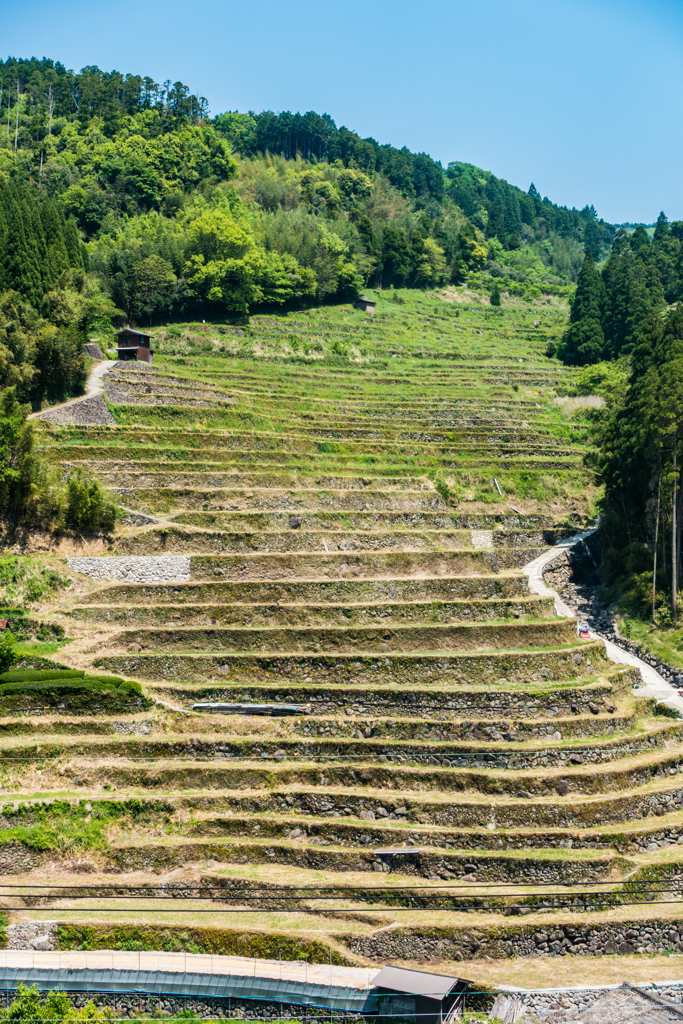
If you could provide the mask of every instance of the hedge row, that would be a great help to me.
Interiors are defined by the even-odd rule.
[[[101,925],[59,924],[57,931],[57,948],[61,950],[116,950],[186,952],[247,957],[261,959],[306,960],[310,963],[349,965],[355,963],[335,949],[316,939],[294,937],[282,934],[269,934],[207,927],[150,925],[146,926],[128,925]]]
[[[0,674],[0,683],[4,683],[35,682],[47,680],[81,679],[85,677],[85,671],[68,669],[38,670],[22,669],[24,670],[11,670]]]
[[[114,677],[84,677],[77,679],[57,679],[25,682],[5,683],[0,689],[0,699],[6,695],[17,693],[61,693],[99,691],[141,695],[143,690],[138,682],[124,680]]]

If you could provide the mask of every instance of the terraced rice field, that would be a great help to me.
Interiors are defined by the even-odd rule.
[[[562,330],[563,313],[546,309],[465,309],[436,296],[403,295],[404,302],[380,300],[374,317],[344,306],[254,319],[247,329],[197,325],[185,332],[157,330],[155,367],[118,364],[106,385],[117,426],[40,426],[42,443],[55,464],[93,467],[118,495],[127,512],[111,541],[85,542],[70,570],[74,583],[44,615],[60,616],[71,640],[54,659],[67,666],[105,671],[141,682],[146,696],[124,714],[68,705],[35,707],[37,697],[4,709],[2,780],[5,873],[49,886],[38,900],[15,896],[15,916],[59,920],[61,945],[187,948],[363,964],[389,959],[438,964],[494,957],[573,955],[680,948],[677,920],[683,809],[681,727],[633,696],[638,674],[607,662],[601,642],[577,640],[575,621],[557,618],[551,599],[531,594],[523,567],[553,544],[584,526],[593,512],[597,485],[585,466],[586,422],[566,419],[555,402],[574,373],[543,356],[548,338]],[[304,713],[281,717],[193,712],[193,704],[297,705]],[[641,888],[655,868],[667,880],[661,893]],[[165,559],[164,581],[150,583],[151,557]],[[61,897],[57,884],[85,885],[81,900]],[[659,920],[645,946],[637,928]],[[106,884],[125,898],[114,905]]]

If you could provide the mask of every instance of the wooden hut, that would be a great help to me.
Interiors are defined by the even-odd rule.
[[[122,361],[129,361],[134,360],[147,362],[151,364],[153,360],[153,351],[151,347],[151,336],[127,327],[117,333],[117,358]]]

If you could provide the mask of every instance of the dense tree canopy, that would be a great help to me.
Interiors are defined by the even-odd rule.
[[[570,326],[558,350],[558,355],[567,363],[580,365],[618,358],[630,354],[636,345],[640,329],[653,312],[659,311],[683,298],[683,222],[669,224],[665,215],[661,213],[656,224],[652,240],[643,226],[639,225],[630,233],[621,229],[616,234],[610,256],[605,265],[598,283],[592,252],[587,250],[572,310]],[[581,298],[590,280],[594,299],[587,303]]]
[[[606,550],[608,571],[614,577],[644,575],[648,587],[652,586],[655,552],[659,553],[659,582],[680,589],[683,580],[681,514],[683,510],[682,474],[683,438],[683,306],[678,304],[663,312],[653,313],[640,325],[634,347],[628,384],[614,414],[604,428],[598,460],[605,486],[604,511],[601,527]],[[642,595],[646,608],[651,598],[646,588]]]
[[[470,164],[451,163],[446,170],[426,154],[382,144],[337,125],[328,114],[227,112],[210,119],[207,102],[180,84],[88,66],[77,73],[50,59],[0,60],[0,229],[4,243],[0,287],[16,290],[42,313],[69,306],[44,298],[67,271],[91,276],[79,289],[92,327],[104,313],[103,302],[93,302],[96,280],[109,304],[132,322],[176,315],[235,315],[258,306],[349,297],[367,285],[427,287],[464,283],[487,294],[513,294],[535,299],[544,291],[565,295],[576,279],[586,245],[597,259],[608,251],[613,231],[588,207],[580,211],[557,207],[532,187],[527,193]]]

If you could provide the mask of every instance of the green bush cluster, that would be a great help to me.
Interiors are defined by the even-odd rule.
[[[146,802],[135,798],[128,800],[96,800],[88,810],[85,803],[73,804],[66,800],[24,803],[15,806],[6,805],[2,813],[7,825],[0,830],[0,844],[19,843],[36,850],[55,850],[63,852],[90,850],[106,850],[109,845],[109,834],[113,825],[132,829],[144,824],[157,824],[160,819],[167,818],[171,808],[163,801]],[[41,752],[47,757],[61,753],[58,744],[52,747],[41,744]]]
[[[22,670],[3,673],[0,677],[1,688],[2,693],[10,692],[9,687],[27,686],[38,687],[49,683],[67,687],[76,686],[105,689],[115,689],[125,693],[143,694],[139,683],[113,676],[88,676],[83,672],[76,670],[59,670],[53,673],[48,670],[42,671]]]
[[[57,591],[70,583],[69,577],[47,566],[38,557],[6,555],[0,557],[0,598],[10,604],[32,603],[52,597]],[[24,613],[18,609],[8,608],[3,610],[3,617],[11,618]]]
[[[55,990],[48,992],[46,998],[35,985],[30,988],[20,983],[15,998],[7,1008],[0,1011],[0,1018],[4,1020],[34,1022],[50,1021],[54,1024],[65,1021],[107,1021],[113,1018],[113,1011],[107,1007],[98,1007],[92,999],[82,1008],[75,1007],[67,993]]]
[[[52,680],[83,679],[86,671],[71,669],[42,670],[20,669],[18,670],[6,671],[0,674],[0,683],[41,682],[39,681]]]
[[[79,468],[71,473],[65,481],[57,468],[47,463],[38,450],[34,428],[26,419],[31,407],[19,403],[15,388],[11,387],[0,393],[0,516],[11,524],[56,529],[64,528],[81,532],[110,532],[116,521],[116,506],[104,490],[100,482],[90,471]]]
[[[115,525],[117,513],[116,505],[108,495],[99,479],[79,468],[69,476],[66,486],[66,506],[64,514],[65,525],[74,531],[97,532],[111,532]]]
[[[10,183],[0,193],[9,250],[20,253],[0,276],[0,287],[12,288],[48,317],[38,385],[53,392],[76,376],[80,346],[72,344],[80,331],[106,333],[112,314],[122,311],[130,320],[213,312],[219,317],[245,313],[256,306],[344,298],[367,286],[433,287],[466,283],[499,296],[522,292],[531,298],[573,284],[586,246],[599,258],[610,246],[613,230],[588,206],[581,210],[558,207],[532,187],[526,192],[469,163],[451,162],[446,169],[428,155],[362,138],[325,114],[224,113],[209,119],[208,104],[178,81],[168,93],[156,85],[139,89],[140,76],[103,73],[93,66],[75,74],[49,59],[17,61],[0,61],[0,118],[16,116],[18,147],[4,146],[1,163]],[[11,106],[18,74],[32,81],[31,105]],[[37,137],[50,122],[50,147],[39,145]],[[76,110],[72,96],[82,93],[91,99]],[[51,182],[45,195],[34,186],[39,180]],[[47,251],[43,267],[36,253]]]
[[[116,949],[136,951],[157,951],[203,953],[223,955],[255,957],[261,959],[306,960],[310,963],[345,965],[352,963],[337,951],[314,939],[296,938],[279,934],[252,933],[215,928],[119,925],[98,925],[63,924],[57,928],[58,948],[62,950],[77,950]]]
[[[0,706],[4,710],[22,710],[24,703],[20,698],[32,698],[39,694],[41,701],[51,706],[57,706],[66,702],[72,709],[86,707],[94,701],[98,703],[105,702],[110,710],[123,709],[134,699],[137,706],[141,701],[146,706],[152,705],[145,697],[139,683],[113,676],[86,675],[84,671],[59,669],[49,670],[20,669],[0,674]],[[0,637],[0,660],[2,655],[2,644],[7,632]]]

